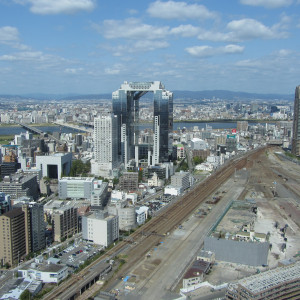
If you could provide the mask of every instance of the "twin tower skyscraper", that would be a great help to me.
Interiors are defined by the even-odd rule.
[[[109,176],[113,169],[117,168],[120,163],[126,164],[133,158],[137,166],[139,159],[140,145],[138,144],[139,132],[139,101],[141,97],[150,92],[153,93],[153,144],[148,146],[148,165],[154,165],[161,162],[170,161],[172,154],[173,111],[173,93],[165,89],[164,85],[160,81],[146,82],[127,82],[125,81],[118,90],[112,93],[112,115],[101,116],[94,121],[95,164],[92,168],[96,175],[104,175]]]

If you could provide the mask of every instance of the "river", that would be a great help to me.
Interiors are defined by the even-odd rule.
[[[176,130],[184,128],[190,129],[194,127],[194,126],[198,126],[199,129],[206,128],[206,124],[212,127],[212,129],[227,129],[236,128],[236,122],[211,122],[207,123],[193,122],[177,122],[173,124],[173,129]],[[44,132],[48,132],[51,133],[61,131],[59,132],[66,133],[76,133],[79,131],[68,128],[57,126],[37,126],[37,128]],[[1,127],[0,125],[0,135],[16,135],[21,133],[22,132],[26,132],[26,129],[23,128],[19,126],[5,126]],[[148,128],[152,128],[152,124],[150,123],[146,123],[144,124],[140,124],[140,129],[142,130]],[[251,123],[252,126],[256,123]],[[260,123],[263,124],[265,123]]]

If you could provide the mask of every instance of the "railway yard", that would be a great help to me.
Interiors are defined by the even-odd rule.
[[[201,248],[205,237],[217,230],[238,231],[241,224],[251,217],[249,213],[233,210],[231,206],[232,201],[254,200],[257,206],[257,213],[254,224],[255,231],[262,233],[269,234],[272,247],[268,256],[268,266],[260,267],[260,271],[269,268],[276,267],[280,260],[295,257],[299,254],[300,246],[299,220],[300,214],[300,183],[300,166],[286,160],[276,153],[276,148],[260,148],[228,163],[195,187],[176,202],[165,209],[140,228],[130,235],[130,242],[122,241],[86,269],[75,275],[45,295],[44,299],[86,299],[96,293],[100,286],[96,284],[81,289],[86,279],[87,283],[93,275],[107,259],[113,258],[117,255],[125,260],[125,264],[111,275],[105,278],[107,280],[102,290],[106,292],[117,292],[117,299],[175,299],[179,297],[179,289],[182,285],[182,278],[185,272]],[[232,281],[257,272],[257,268],[250,267],[222,262],[217,263],[205,280],[215,285]],[[203,297],[203,289],[187,295],[195,299]],[[220,200],[213,204],[209,202],[216,194]],[[285,226],[287,234],[283,238],[281,230]]]

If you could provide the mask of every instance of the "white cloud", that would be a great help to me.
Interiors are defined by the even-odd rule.
[[[155,1],[157,2],[151,3],[147,11],[153,17],[165,19],[209,19],[217,17],[214,12],[210,12],[205,6],[196,4],[188,4],[184,2],[166,1],[168,2]]]
[[[91,25],[98,31],[106,37],[104,38],[111,39],[123,38],[128,39],[144,39],[142,40],[148,39],[150,40],[164,38],[168,33],[169,27],[166,26],[162,27],[157,27],[150,25],[141,23],[141,21],[137,19],[133,18],[129,18],[121,21],[117,20],[105,20],[103,23],[103,27],[95,24]]]
[[[63,13],[70,14],[75,13],[79,11],[92,11],[95,7],[95,0],[27,0],[23,1],[15,0],[13,1],[20,4],[31,4],[30,11],[36,14],[40,14],[44,15],[51,14],[59,14]]]
[[[137,41],[129,44],[113,46],[109,46],[105,45],[106,46],[100,46],[111,53],[115,56],[124,56],[130,53],[142,52],[153,51],[157,49],[160,49],[169,47],[169,43],[165,41],[145,40],[139,40]]]
[[[198,36],[198,39],[219,42],[236,42],[255,39],[276,39],[287,38],[288,33],[281,30],[286,28],[286,24],[288,21],[288,17],[286,18],[282,17],[280,23],[276,24],[271,27],[266,26],[260,22],[254,19],[249,19],[247,18],[238,20],[234,20],[228,23],[226,27],[229,31],[224,33],[220,32],[207,31],[203,30]]]
[[[83,70],[83,68],[66,68],[64,71],[64,73],[69,74],[73,74],[75,75],[82,72]]]
[[[165,41],[156,41],[144,40],[140,40],[133,44],[131,50],[132,52],[139,51],[152,51],[156,49],[165,48],[166,48],[170,45]]]
[[[266,8],[277,8],[291,5],[293,2],[293,0],[240,0],[241,3],[246,5],[255,6],[262,6]]]
[[[187,25],[181,25],[177,27],[172,28],[170,31],[171,34],[179,35],[183,37],[188,37],[197,36],[195,35],[199,34],[200,29],[199,28],[189,24]]]
[[[0,43],[5,43],[14,41],[18,41],[19,39],[19,33],[17,28],[9,26],[3,26],[5,27],[0,27]]]
[[[20,43],[19,38],[19,32],[17,28],[9,26],[3,26],[5,27],[0,27],[0,44],[8,45],[9,46],[13,48],[18,49],[23,51],[28,50],[31,48],[27,46]]]
[[[199,46],[189,47],[185,49],[187,52],[193,56],[202,57],[208,57],[217,55],[228,54],[242,53],[244,51],[244,47],[243,46],[235,45],[230,44],[222,47],[214,47],[205,45],[203,46]]]
[[[117,68],[105,68],[105,74],[110,75],[117,75],[119,74],[121,70]]]
[[[253,19],[243,19],[239,20],[236,20],[232,21],[227,24],[227,28],[232,31],[232,35],[238,39],[239,40],[246,40],[258,38],[269,39],[278,38],[282,37],[286,35],[285,33],[280,33],[275,30],[271,28],[266,26],[258,21]]]

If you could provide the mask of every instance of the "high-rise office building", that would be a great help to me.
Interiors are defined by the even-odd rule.
[[[113,112],[117,117],[117,125],[118,129],[117,133],[118,139],[118,154],[121,155],[122,160],[126,165],[129,160],[135,158],[137,164],[138,157],[135,157],[138,155],[139,117],[139,99],[148,92],[153,92],[154,98],[153,130],[156,135],[156,139],[153,152],[152,164],[159,162],[169,161],[172,151],[173,110],[173,96],[172,92],[166,90],[163,84],[159,81],[149,82],[127,82],[125,81],[118,90],[112,93],[112,100]]]
[[[102,115],[94,119],[94,156],[95,160],[92,162],[92,174],[108,177],[112,175],[112,170],[118,166],[118,144],[117,121],[117,117],[112,114]]]
[[[21,207],[25,215],[25,225],[26,247],[26,253],[35,252],[41,250],[45,248],[45,232],[44,211],[44,207],[42,204],[31,201],[32,202],[24,200],[19,202],[15,207]]]
[[[297,86],[295,92],[294,111],[293,129],[292,148],[292,154],[299,156],[300,156],[300,86]]]
[[[25,221],[25,214],[20,207],[15,209],[11,210],[0,216],[0,258],[2,265],[7,263],[12,266],[12,265],[17,264],[22,257],[27,254],[26,251],[26,246]]]

